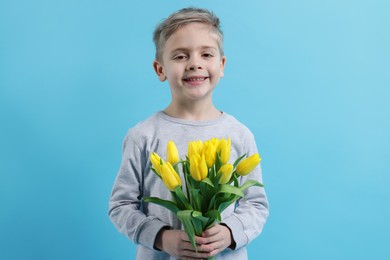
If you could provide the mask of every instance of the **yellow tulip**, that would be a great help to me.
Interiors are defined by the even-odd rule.
[[[161,172],[162,172],[161,168],[164,163],[164,162],[157,153],[153,152],[150,156],[150,160],[152,164],[154,169],[155,169],[159,176],[161,176]]]
[[[203,150],[202,153],[204,154],[206,161],[207,165],[209,168],[213,166],[215,164],[217,147],[215,142],[212,141],[214,140],[209,140],[205,142],[203,146]]]
[[[193,141],[188,143],[188,158],[192,158],[191,157],[196,155],[196,154],[200,155],[203,147],[203,145],[202,141],[198,140],[197,141]]]
[[[173,174],[174,172],[174,175],[178,183],[180,183],[181,186],[181,181],[180,176],[169,162],[166,163],[170,169]]]
[[[228,140],[224,139],[225,138],[221,139],[219,146],[218,152],[220,155],[221,160],[222,164],[226,164],[229,160],[230,159],[231,145],[231,140],[229,136]]]
[[[206,178],[208,173],[208,169],[204,155],[200,156],[198,153],[190,158],[190,173],[193,179],[197,181],[200,181]]]
[[[167,145],[167,161],[171,163],[172,165],[176,164],[179,160],[179,155],[178,150],[174,142],[173,141],[169,141]]]
[[[171,191],[174,191],[175,188],[182,185],[182,183],[180,177],[169,162],[167,162],[163,164],[161,168],[162,169],[161,176],[162,179],[167,188]]]
[[[244,176],[248,174],[255,169],[256,166],[260,163],[261,159],[259,155],[257,153],[242,160],[237,166],[236,171],[239,175]]]
[[[213,138],[209,140],[215,147],[218,147],[220,143],[221,140],[216,138]]]
[[[229,182],[231,178],[232,174],[234,168],[232,164],[225,164],[220,168],[219,173],[221,173],[221,178],[219,180],[219,184],[225,184]]]

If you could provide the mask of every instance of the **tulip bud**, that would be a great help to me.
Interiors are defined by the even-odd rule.
[[[220,139],[214,138],[213,138],[209,140],[215,147],[219,147],[220,141]]]
[[[226,164],[229,160],[230,159],[231,145],[231,141],[230,136],[228,140],[224,139],[221,139],[219,146],[218,152],[220,155],[221,160],[222,164]]]
[[[188,147],[188,158],[190,158],[196,155],[196,154],[200,155],[202,150],[203,145],[202,141],[198,140],[199,141],[195,141],[189,142]]]
[[[244,176],[248,174],[255,169],[256,166],[260,163],[261,159],[259,155],[257,153],[242,160],[237,166],[236,171],[239,175]]]
[[[232,164],[224,164],[220,169],[218,173],[221,173],[221,176],[219,180],[219,184],[225,184],[229,182],[231,178],[232,174],[234,168]]]
[[[164,162],[157,153],[153,152],[150,156],[150,160],[152,164],[153,167],[158,174],[160,176],[161,176],[161,172],[162,172],[161,168],[164,163]]]
[[[171,163],[172,165],[176,164],[179,160],[179,155],[178,150],[174,142],[173,141],[169,141],[167,145],[167,161]]]
[[[216,150],[217,146],[215,146],[212,140],[208,140],[210,141],[206,141],[203,146],[203,153],[205,156],[206,161],[207,165],[209,168],[213,166],[215,164],[216,156]]]
[[[193,179],[197,181],[200,181],[206,178],[208,173],[208,169],[204,155],[200,156],[198,153],[190,158],[190,173]]]
[[[162,170],[161,175],[163,181],[166,186],[170,191],[174,191],[176,187],[180,186],[182,185],[180,177],[169,162],[167,162],[162,165],[161,170]]]

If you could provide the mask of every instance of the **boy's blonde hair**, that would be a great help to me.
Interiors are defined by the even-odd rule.
[[[153,35],[153,39],[156,47],[156,60],[162,62],[162,51],[165,44],[169,37],[176,31],[181,27],[187,24],[196,22],[206,24],[211,26],[211,32],[215,33],[217,37],[217,42],[220,52],[221,56],[223,56],[223,34],[220,28],[220,20],[215,14],[208,10],[199,8],[190,7],[188,8],[184,8],[172,14],[167,18],[160,23],[156,28]]]

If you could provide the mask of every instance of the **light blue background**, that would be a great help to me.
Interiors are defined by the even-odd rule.
[[[389,2],[385,0],[349,1],[345,0],[309,1],[178,1],[95,1],[89,0],[45,1],[2,1],[0,8],[0,259],[134,259],[135,246],[117,232],[107,216],[109,194],[120,163],[122,140],[128,128],[168,104],[170,97],[167,85],[159,82],[152,69],[154,50],[151,37],[155,24],[175,10],[190,5],[210,8],[222,19],[227,59],[226,74],[215,92],[215,101],[218,107],[234,115],[251,128],[256,137],[263,162],[264,179],[271,206],[271,215],[262,235],[248,246],[251,259],[389,259],[388,246],[390,239],[390,193],[389,188],[390,150],[390,63]]]

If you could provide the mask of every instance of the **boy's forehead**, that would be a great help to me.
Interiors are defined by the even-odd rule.
[[[171,36],[166,40],[165,47],[184,48],[189,47],[192,45],[200,45],[207,48],[213,48],[218,49],[218,38],[217,34],[213,31],[211,26],[206,24],[198,23],[191,23],[181,27],[174,32],[173,32]]]
[[[192,22],[194,23],[189,23],[181,26],[174,31],[173,31],[171,35],[167,40],[169,40],[169,38],[176,36],[176,37],[181,36],[188,34],[194,33],[209,34],[215,35],[215,33],[213,31],[213,27],[210,25],[202,23],[196,22]]]

